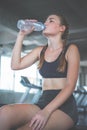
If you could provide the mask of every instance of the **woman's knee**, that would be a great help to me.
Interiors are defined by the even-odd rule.
[[[1,107],[0,110],[0,117],[3,117],[7,112],[8,114],[9,106],[8,105],[5,105]]]
[[[6,120],[6,117],[8,120],[8,116],[7,115],[11,113],[12,107],[9,105],[5,105],[1,107],[0,110],[0,122],[2,120]]]
[[[12,108],[8,105],[7,105],[0,107],[0,130],[2,129],[6,129],[7,128],[8,130],[10,122],[9,118],[10,116],[10,112]],[[9,115],[9,116],[8,117],[8,115]]]

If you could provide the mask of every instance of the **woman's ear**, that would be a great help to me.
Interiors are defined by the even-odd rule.
[[[63,32],[64,32],[66,28],[63,24],[60,28],[60,31]]]

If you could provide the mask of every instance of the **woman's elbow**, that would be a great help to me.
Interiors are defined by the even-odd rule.
[[[11,63],[11,69],[14,70],[19,70],[20,69],[19,66],[20,65],[14,64]]]

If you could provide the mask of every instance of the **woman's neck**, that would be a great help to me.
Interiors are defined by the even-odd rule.
[[[62,40],[57,38],[57,40],[53,38],[54,39],[51,38],[49,39],[48,40],[48,48],[51,50],[56,50],[62,48],[63,48],[63,41]]]

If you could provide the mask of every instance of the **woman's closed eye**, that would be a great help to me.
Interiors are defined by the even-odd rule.
[[[48,19],[47,19],[45,23],[49,23],[54,22],[54,19],[52,18]]]
[[[51,22],[55,22],[52,20],[48,21]]]

